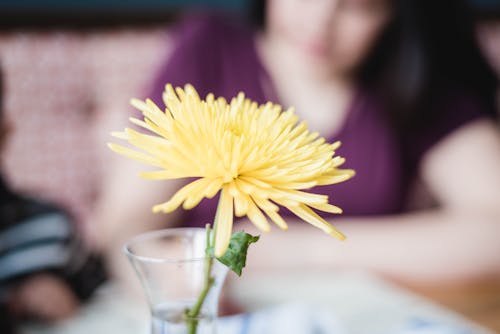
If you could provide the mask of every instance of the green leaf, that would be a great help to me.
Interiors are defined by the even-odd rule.
[[[224,255],[218,258],[220,262],[228,267],[233,271],[239,276],[241,276],[243,267],[245,267],[248,248],[250,244],[258,241],[260,237],[258,236],[253,236],[243,231],[232,233],[230,242],[228,248],[224,254]]]

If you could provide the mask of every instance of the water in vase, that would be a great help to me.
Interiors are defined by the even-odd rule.
[[[155,307],[152,316],[151,334],[193,334],[189,330],[189,321],[185,314],[187,308],[186,305],[178,303],[174,305],[163,305]],[[215,334],[215,317],[201,313],[196,319],[198,326],[195,334]]]

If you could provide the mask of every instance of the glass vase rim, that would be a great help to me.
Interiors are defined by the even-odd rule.
[[[201,232],[205,233],[207,229],[199,227],[178,227],[174,228],[167,228],[150,231],[139,234],[133,237],[126,241],[122,248],[123,252],[129,257],[136,259],[142,262],[157,263],[168,263],[172,264],[187,263],[195,262],[204,261],[208,258],[216,258],[213,256],[202,256],[187,258],[177,258],[159,257],[139,255],[133,252],[130,248],[134,243],[169,235],[182,234],[182,232],[193,231]]]

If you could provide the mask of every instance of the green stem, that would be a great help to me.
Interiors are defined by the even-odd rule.
[[[208,223],[206,226],[206,248],[205,253],[206,257],[205,259],[204,286],[194,306],[186,312],[188,325],[188,334],[195,334],[198,326],[198,317],[204,302],[208,293],[210,289],[214,283],[214,279],[211,275],[211,270],[213,263],[213,256],[209,255],[210,249],[210,226]]]
[[[215,244],[215,237],[218,224],[219,209],[221,205],[221,196],[220,196],[214,222],[213,236],[214,237],[210,238],[211,234],[210,224],[206,224],[206,238],[205,261],[204,286],[194,306],[186,311],[188,334],[196,334],[198,325],[198,317],[204,302],[207,296],[209,291],[214,284],[215,280],[211,273],[214,258],[213,251]]]

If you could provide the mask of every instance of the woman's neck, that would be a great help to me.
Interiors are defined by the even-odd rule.
[[[284,106],[295,106],[298,115],[308,123],[311,130],[320,132],[323,136],[329,137],[339,131],[343,125],[353,99],[355,88],[351,76],[343,74],[322,64],[310,62],[299,52],[280,40],[262,34],[257,37],[256,44],[258,54],[271,80],[275,95]]]

